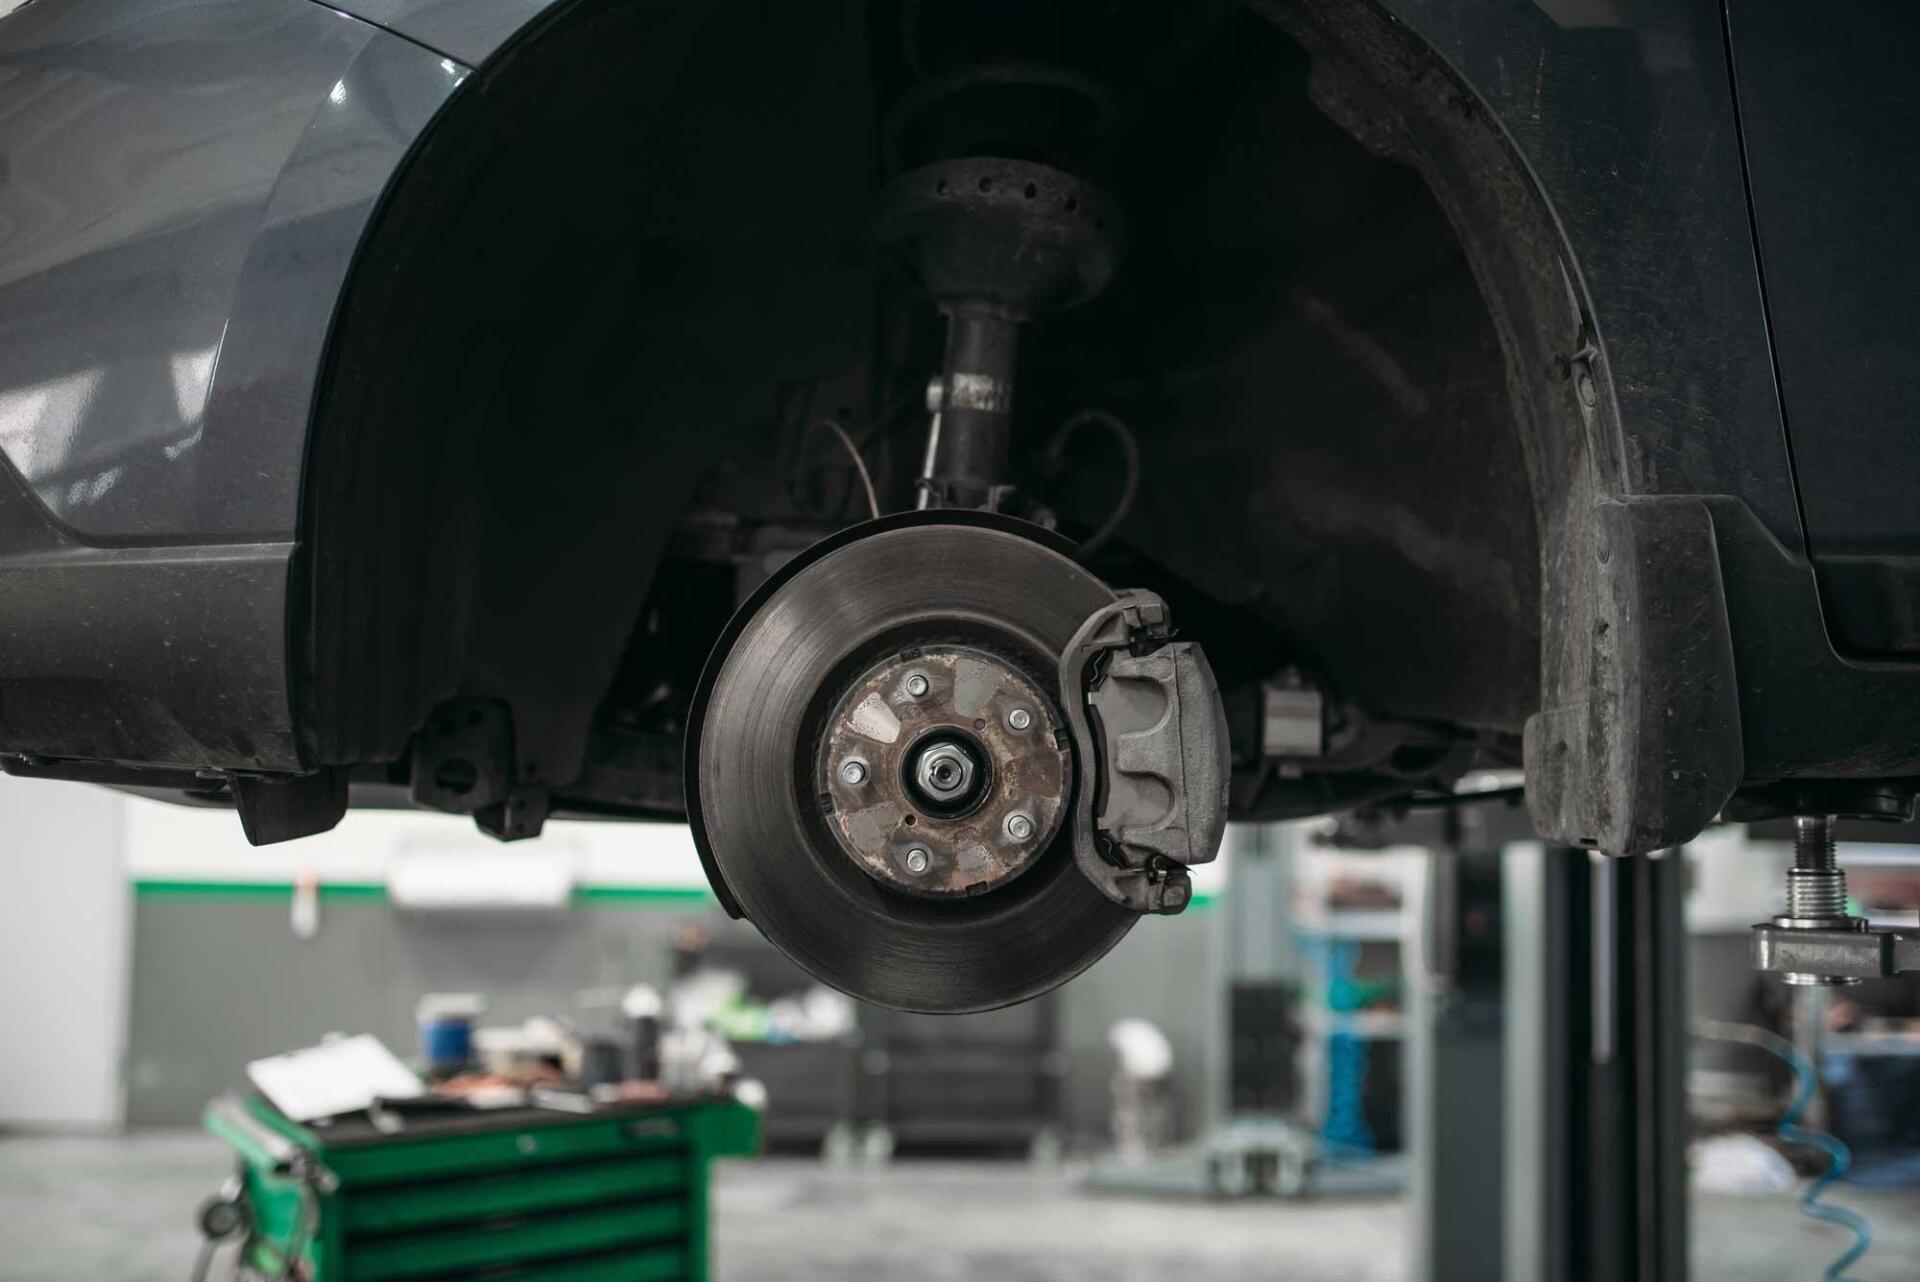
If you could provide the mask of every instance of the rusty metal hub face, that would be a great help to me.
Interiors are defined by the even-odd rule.
[[[817,769],[821,792],[829,806],[828,827],[846,854],[867,874],[902,892],[925,898],[968,897],[1002,886],[1028,869],[1053,839],[1066,815],[1071,776],[1067,741],[1058,714],[1040,688],[1006,659],[971,647],[953,646],[890,655],[854,679],[828,718]]]

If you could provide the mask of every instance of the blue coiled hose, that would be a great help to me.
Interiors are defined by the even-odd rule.
[[[1825,1282],[1858,1282],[1846,1273],[1870,1248],[1872,1241],[1871,1223],[1861,1214],[1848,1208],[1823,1202],[1820,1198],[1829,1187],[1844,1178],[1852,1165],[1849,1146],[1834,1136],[1801,1126],[1799,1121],[1817,1088],[1817,1075],[1811,1061],[1788,1040],[1768,1030],[1751,1025],[1705,1020],[1695,1023],[1698,1035],[1712,1039],[1751,1045],[1769,1051],[1786,1063],[1796,1080],[1795,1092],[1775,1131],[1784,1142],[1817,1149],[1829,1157],[1828,1168],[1809,1184],[1798,1200],[1804,1212],[1812,1218],[1850,1229],[1856,1241],[1829,1265],[1823,1275]]]

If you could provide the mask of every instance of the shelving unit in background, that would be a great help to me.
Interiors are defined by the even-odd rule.
[[[1405,1008],[1409,963],[1415,943],[1421,880],[1418,856],[1391,852],[1354,852],[1317,848],[1303,843],[1294,860],[1293,922],[1301,941],[1299,1076],[1302,1084],[1302,1114],[1336,1147],[1397,1153],[1401,1145],[1402,1051],[1407,1031]]]

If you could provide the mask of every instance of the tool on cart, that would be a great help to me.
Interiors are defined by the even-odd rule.
[[[474,1057],[473,1038],[475,1020],[485,1011],[485,1001],[480,995],[471,993],[428,993],[418,1001],[415,1013],[421,1058],[428,1077],[448,1076],[465,1068]]]
[[[420,1096],[426,1089],[420,1078],[373,1036],[330,1037],[318,1045],[249,1062],[246,1074],[253,1086],[286,1115],[298,1121],[317,1119]]]
[[[627,1022],[627,1044],[624,1048],[625,1076],[633,1080],[657,1080],[661,1073],[660,1055],[664,1004],[658,990],[643,984],[631,988],[622,1000],[621,1011]]]

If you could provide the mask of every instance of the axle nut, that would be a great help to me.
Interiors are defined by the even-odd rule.
[[[975,787],[977,768],[972,755],[956,741],[936,741],[921,752],[913,768],[914,783],[923,797],[937,804],[958,803]]]

